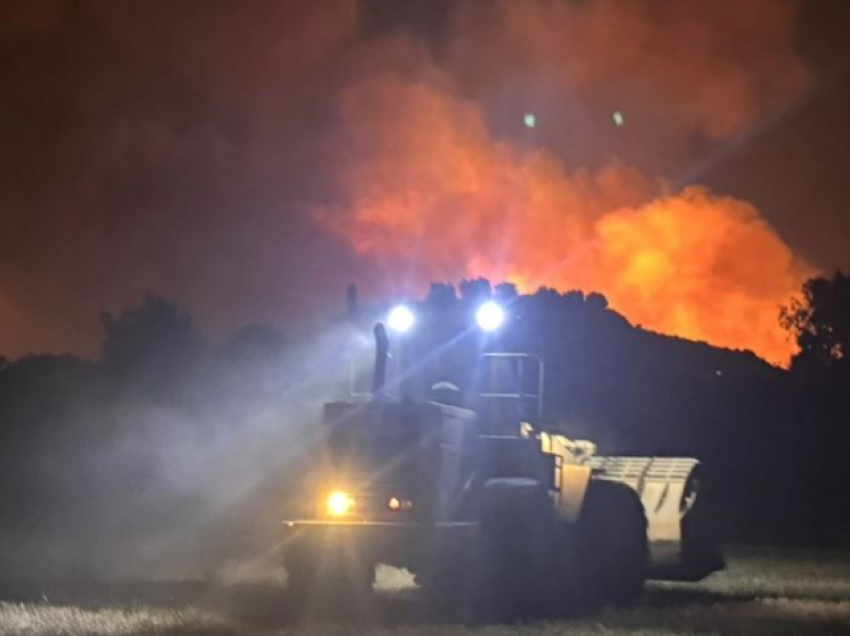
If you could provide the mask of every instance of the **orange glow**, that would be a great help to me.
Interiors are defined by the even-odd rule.
[[[613,308],[644,328],[735,349],[749,349],[773,363],[787,364],[795,347],[778,323],[778,309],[796,293],[809,272],[751,204],[693,187],[661,197],[665,185],[615,161],[596,171],[566,169],[554,154],[540,149],[522,149],[492,137],[479,107],[434,83],[412,82],[390,73],[357,84],[344,95],[340,141],[346,160],[339,175],[344,204],[316,212],[321,221],[344,236],[358,253],[375,261],[390,276],[404,270],[406,283],[420,289],[429,281],[481,276],[516,282],[522,291],[531,292],[540,286],[603,292]],[[385,280],[388,291],[397,282]]]

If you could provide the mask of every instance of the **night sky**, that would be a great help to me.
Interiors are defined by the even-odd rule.
[[[529,171],[529,182],[583,190],[584,171],[597,176],[613,165],[615,186],[599,175],[581,198],[581,235],[613,210],[633,209],[694,183],[751,203],[793,254],[778,294],[814,271],[850,270],[850,178],[849,5],[838,0],[693,2],[523,0],[513,13],[494,1],[440,2],[326,0],[307,2],[2,0],[0,12],[0,356],[51,351],[95,355],[99,339],[98,312],[129,306],[150,291],[176,300],[216,339],[248,323],[272,323],[294,338],[341,306],[345,284],[358,280],[369,293],[411,291],[430,279],[503,273],[546,284],[547,263],[512,261],[502,269],[476,254],[459,262],[452,241],[421,218],[387,210],[425,208],[415,187],[392,172],[396,166],[423,165],[403,177],[410,181],[425,175],[443,188],[442,157],[458,172],[451,159],[458,145],[475,145],[470,154],[499,167],[470,174],[505,174],[510,166]],[[551,279],[556,286],[602,287],[617,309],[637,302],[609,276],[595,277],[577,269]],[[525,232],[533,201],[564,201],[564,197],[522,193],[523,210],[501,235],[469,230],[468,241],[494,242]],[[464,190],[444,186],[453,210],[491,205]],[[588,37],[552,32],[538,39],[527,34],[581,22]],[[385,275],[407,259],[419,263],[407,279]],[[691,335],[687,328],[659,323],[656,328]],[[534,130],[522,124],[529,111],[538,117]],[[374,254],[394,244],[391,262]],[[624,127],[610,121],[613,111],[624,114]],[[407,122],[425,137],[408,136]],[[516,188],[508,183],[490,200]],[[446,117],[458,127],[444,133]],[[757,278],[741,273],[744,287]]]

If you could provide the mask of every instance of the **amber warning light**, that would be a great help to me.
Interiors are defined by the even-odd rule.
[[[332,492],[327,499],[326,510],[328,515],[334,517],[342,517],[352,512],[355,505],[355,500],[345,492],[338,490]]]

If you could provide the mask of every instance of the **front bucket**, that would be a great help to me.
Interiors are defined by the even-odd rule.
[[[650,550],[650,579],[699,581],[724,565],[712,529],[713,524],[699,492],[699,461],[691,458],[625,457],[593,457],[590,464],[599,477],[626,484],[639,493],[646,514],[648,539]]]

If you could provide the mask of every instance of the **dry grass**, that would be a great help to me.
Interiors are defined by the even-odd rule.
[[[453,636],[526,634],[530,636],[627,636],[739,635],[777,636],[834,634],[850,636],[850,553],[790,551],[736,550],[729,556],[729,569],[700,584],[650,584],[643,603],[636,608],[608,611],[592,619],[472,628],[442,621],[426,613],[416,590],[410,587],[410,578],[396,571],[382,571],[375,605],[352,617],[300,621],[287,605],[282,588],[267,581],[252,583],[240,577],[240,582],[213,588],[192,584],[117,584],[71,588],[33,589],[6,594],[0,605],[0,634],[19,635],[42,634],[89,635],[183,634],[201,636],[270,634],[402,636]]]

